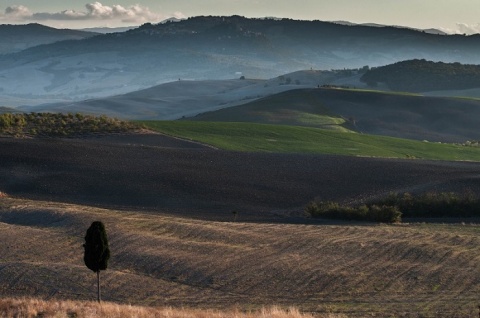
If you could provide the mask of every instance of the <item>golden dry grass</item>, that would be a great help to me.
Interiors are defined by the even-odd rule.
[[[54,300],[46,301],[38,299],[26,298],[5,298],[0,300],[0,317],[16,317],[29,318],[42,317],[46,318],[53,317],[62,317],[89,318],[93,317],[112,318],[219,318],[313,318],[313,315],[301,313],[298,309],[292,307],[285,310],[274,306],[256,311],[243,312],[238,309],[233,309],[225,311],[213,310],[189,309],[183,308],[179,309],[170,307],[146,307],[127,305],[105,302],[99,304],[95,302],[65,301]],[[346,317],[343,315],[325,314],[314,316],[320,318],[337,318]]]
[[[102,272],[103,297],[106,301],[147,306],[225,310],[237,306],[242,311],[257,310],[275,303],[283,308],[293,306],[304,312],[343,314],[358,317],[419,317],[470,317],[476,314],[480,287],[480,226],[473,224],[406,224],[393,226],[356,224],[312,225],[228,222],[213,222],[133,211],[117,211],[77,205],[3,198],[0,203],[0,297],[38,297],[45,299],[95,300],[95,275],[84,266],[82,245],[85,232],[92,221],[101,220],[106,224],[112,255],[109,270]]]

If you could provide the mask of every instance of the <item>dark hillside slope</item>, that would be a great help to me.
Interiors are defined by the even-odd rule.
[[[480,65],[465,65],[458,63],[451,63],[435,62],[423,60],[410,60],[376,68],[367,71],[360,79],[374,88],[380,83],[385,84],[391,89],[395,91],[418,92],[422,92],[448,90],[464,90],[474,88],[480,88]]]
[[[17,52],[35,46],[43,44],[48,44],[60,41],[69,40],[79,40],[94,36],[97,33],[75,30],[51,28],[37,23],[30,23],[32,24],[20,25],[0,25],[0,54],[5,54]]]
[[[139,136],[136,142],[130,139],[128,144],[98,139],[94,142],[88,139],[76,141],[54,140],[28,140],[0,139],[0,190],[10,195],[43,200],[153,210],[194,217],[221,220],[231,220],[232,210],[240,211],[239,218],[254,220],[275,220],[281,211],[302,211],[305,204],[317,197],[326,200],[356,200],[395,192],[439,190],[446,191],[462,191],[468,188],[475,193],[480,193],[480,165],[476,163],[446,162],[434,162],[415,160],[394,160],[320,155],[310,155],[242,153],[223,151],[161,141],[154,147],[152,138],[148,139],[148,147]]]
[[[297,113],[334,116],[344,118],[348,128],[363,133],[391,136],[410,139],[446,142],[464,142],[468,140],[480,140],[480,101],[455,98],[429,97],[390,93],[339,89],[322,89],[307,89],[293,90],[261,99],[247,104],[198,115],[188,120],[255,122],[278,123],[312,126],[312,122],[302,122],[294,119]],[[278,122],[279,117],[285,118]]]

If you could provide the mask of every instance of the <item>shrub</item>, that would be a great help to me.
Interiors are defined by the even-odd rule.
[[[363,205],[352,207],[329,201],[327,202],[312,202],[307,205],[305,209],[306,213],[313,217],[318,217],[348,220],[369,221],[390,223],[401,222],[402,217],[425,218],[458,217],[480,217],[480,200],[470,192],[459,194],[451,192],[429,192],[415,195],[408,193],[400,194],[392,193],[383,199]]]
[[[384,205],[362,205],[355,207],[347,206],[343,206],[336,202],[329,201],[325,202],[310,202],[305,209],[306,213],[313,217],[337,219],[357,221],[367,221],[391,223],[401,222],[401,213],[397,207]]]
[[[387,197],[379,202],[378,204],[390,205],[396,205],[402,212],[405,217],[480,217],[480,200],[470,192],[466,192],[461,194],[450,192],[429,192],[415,195],[408,193],[400,194],[392,193]]]

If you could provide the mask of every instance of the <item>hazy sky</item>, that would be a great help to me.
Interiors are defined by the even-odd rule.
[[[343,20],[359,23],[369,22],[382,24],[407,26],[419,28],[438,28],[446,31],[471,34],[480,32],[480,0],[160,0],[141,0],[135,1],[121,0],[94,2],[84,2],[77,0],[0,0],[0,23],[21,24],[19,23],[37,22],[56,27],[72,28],[102,26],[115,26],[136,25],[148,22],[155,23],[172,16],[185,17],[200,15],[241,15],[249,17],[284,17],[297,19],[330,21]]]

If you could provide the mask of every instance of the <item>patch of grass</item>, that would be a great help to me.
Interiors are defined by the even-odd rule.
[[[259,152],[296,153],[328,154],[398,158],[414,158],[440,160],[457,160],[480,161],[480,149],[475,147],[464,147],[460,145],[432,143],[382,136],[347,133],[308,127],[246,123],[204,122],[174,121],[141,121],[140,123],[151,129],[162,133],[208,144],[222,149],[236,151]]]
[[[46,301],[38,299],[22,299],[6,298],[0,300],[0,315],[3,317],[23,317],[27,318],[42,317],[73,317],[77,318],[96,317],[125,318],[133,317],[183,318],[187,317],[196,318],[225,318],[229,317],[246,318],[261,317],[278,318],[314,318],[309,314],[303,314],[295,308],[290,308],[286,310],[274,306],[251,312],[242,312],[238,310],[224,311],[200,309],[178,309],[170,307],[146,307],[126,305],[104,302],[100,304],[95,302],[67,301],[56,300]],[[317,316],[320,317],[343,317],[343,315],[328,315]]]
[[[409,92],[395,91],[386,91],[371,89],[350,88],[349,88],[336,88],[334,89],[340,90],[357,92],[374,93],[391,95],[410,96],[424,96],[421,94]]]
[[[320,128],[328,130],[333,130],[345,132],[354,132],[342,126],[347,122],[342,118],[321,114],[285,109],[286,110],[272,111],[258,111],[253,113],[257,121],[251,120],[252,121],[246,120],[244,116],[239,116],[242,120],[242,122],[249,122],[271,124],[277,124],[299,126],[306,126]]]

